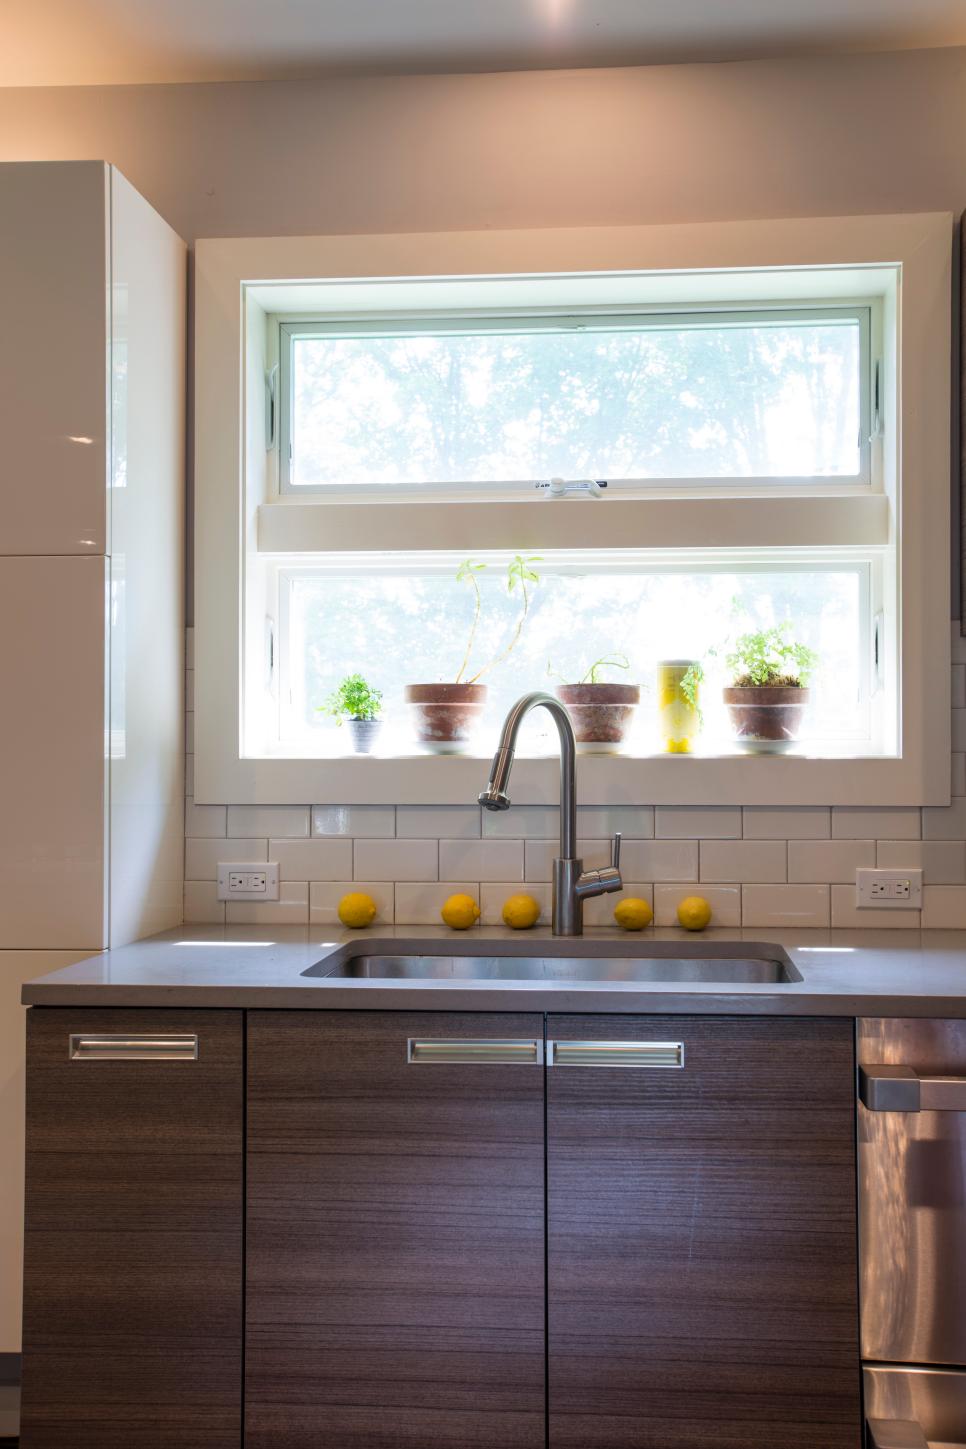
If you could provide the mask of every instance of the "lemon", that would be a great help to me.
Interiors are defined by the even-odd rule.
[[[712,911],[710,904],[703,897],[691,896],[682,900],[677,907],[677,917],[680,924],[684,929],[691,931],[699,931],[704,929],[711,919]]]
[[[635,898],[625,898],[618,903],[614,910],[614,918],[618,925],[626,930],[636,931],[643,929],[649,925],[653,917],[653,912],[649,903],[643,899]]]
[[[343,925],[353,928],[360,928],[368,926],[373,922],[377,913],[376,903],[369,895],[361,892],[351,892],[342,897],[338,906],[338,916]]]
[[[473,926],[480,914],[479,906],[470,895],[458,893],[448,898],[441,909],[441,918],[446,925],[455,930],[466,930]]]
[[[532,896],[520,893],[509,897],[504,904],[502,914],[504,922],[507,926],[516,929],[524,929],[531,928],[538,920],[540,913],[540,905]]]

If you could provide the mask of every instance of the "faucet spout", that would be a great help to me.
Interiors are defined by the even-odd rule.
[[[583,899],[623,888],[619,867],[619,836],[615,841],[613,865],[594,871],[584,872],[582,861],[577,858],[576,793],[576,741],[572,723],[566,708],[552,695],[538,691],[523,696],[512,706],[505,719],[486,788],[477,797],[484,808],[494,811],[510,809],[508,786],[513,765],[517,738],[522,721],[533,708],[545,707],[556,724],[560,748],[560,853],[553,863],[552,931],[554,935],[575,936],[583,933]]]

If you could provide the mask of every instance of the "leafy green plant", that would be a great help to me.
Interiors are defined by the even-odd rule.
[[[344,678],[319,710],[333,717],[340,726],[346,719],[366,721],[372,721],[379,717],[383,692],[371,686],[361,674],[356,673]]]
[[[602,682],[601,675],[605,669],[612,668],[626,670],[630,668],[630,662],[625,654],[619,653],[607,656],[603,656],[592,663],[584,674],[577,680],[571,680],[566,678],[553,669],[552,661],[548,660],[547,669],[547,674],[558,679],[565,684],[597,684]]]
[[[786,637],[790,625],[786,622],[777,626],[739,636],[725,658],[735,687],[806,687],[818,661],[818,655],[806,646]]]
[[[459,567],[456,574],[457,582],[468,582],[474,592],[474,612],[465,653],[455,683],[476,684],[487,673],[508,658],[519,641],[529,612],[532,591],[528,586],[539,583],[539,575],[532,566],[541,561],[540,556],[524,556],[517,553],[507,566],[507,590],[511,595],[520,590],[521,608],[506,646],[464,682],[464,676],[468,670],[482,611],[482,598],[479,583],[479,575],[487,566],[472,559],[465,560]]]
[[[682,676],[678,687],[681,693],[690,706],[698,712],[699,720],[701,719],[701,713],[698,698],[699,689],[705,678],[705,671],[703,665],[700,661],[693,661]]]

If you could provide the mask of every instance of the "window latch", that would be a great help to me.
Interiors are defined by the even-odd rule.
[[[276,440],[277,406],[277,382],[279,369],[277,362],[265,375],[266,403],[265,425],[266,445],[266,451],[270,451],[274,448]]]
[[[603,498],[603,491],[608,485],[606,480],[566,480],[560,477],[554,477],[547,481],[537,481],[535,488],[549,498],[558,498],[573,494],[584,495],[596,500]]]

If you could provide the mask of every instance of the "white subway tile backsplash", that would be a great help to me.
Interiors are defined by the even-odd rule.
[[[961,752],[966,751],[966,707],[951,710],[951,746],[953,751]]]
[[[749,839],[818,839],[831,837],[831,809],[825,806],[782,807],[778,806],[756,806],[743,808],[743,835]]]
[[[378,840],[359,839],[354,842],[354,877],[359,879],[391,881],[435,881],[439,878],[438,859],[438,844],[436,840],[414,840],[410,839]]]
[[[268,860],[268,843],[266,839],[242,838],[210,838],[188,839],[185,845],[185,879],[216,881],[218,863],[236,863],[259,862]]]
[[[482,810],[482,834],[484,838],[515,839],[551,839],[559,836],[559,809],[551,806],[514,806],[505,811]]]
[[[951,704],[953,709],[966,709],[966,664],[957,663],[952,665],[951,674]]]
[[[837,884],[831,886],[831,924],[833,928],[848,929],[871,929],[888,928],[892,929],[917,928],[920,924],[920,911],[916,909],[897,908],[893,909],[871,908],[864,907],[859,909],[856,904],[856,890],[854,885]]]
[[[493,881],[524,880],[524,842],[517,840],[440,840],[439,842],[439,874],[448,879],[470,878],[479,881]]]
[[[655,926],[677,926],[677,909],[681,901],[690,896],[699,895],[708,902],[712,909],[711,928],[737,927],[741,925],[741,885],[702,885],[698,888],[682,885],[659,884],[654,887]]]
[[[313,925],[327,925],[338,924],[338,906],[344,896],[358,892],[369,894],[378,909],[373,925],[394,923],[394,886],[392,882],[332,881],[309,881],[309,922]]]
[[[620,892],[590,898],[584,902],[584,924],[588,927],[611,927],[615,925],[614,914],[616,907],[622,900],[633,898],[645,900],[654,908],[654,888],[651,884],[625,881],[624,889]],[[627,933],[639,940],[645,933]]]
[[[955,798],[949,806],[925,807],[922,812],[922,835],[924,839],[966,839],[966,798]]]
[[[185,754],[191,757],[194,753],[194,710],[188,710],[185,715]]]
[[[655,833],[657,838],[701,839],[741,837],[742,832],[741,807],[707,807],[697,806],[671,807],[658,806],[655,813]]]
[[[217,885],[215,881],[204,881],[184,880],[183,917],[185,923],[223,923],[225,918],[225,904],[217,900]]]
[[[515,895],[526,894],[535,899],[540,907],[541,913],[537,924],[544,926],[549,925],[551,917],[551,886],[547,883],[527,883],[524,887],[519,881],[499,882],[481,881],[480,886],[481,925],[504,925],[502,911],[506,900]],[[525,931],[519,931],[520,936],[525,936]]]
[[[195,675],[193,669],[186,669],[185,674],[185,709],[189,711],[194,711],[194,685]]]
[[[784,841],[728,841],[702,840],[700,848],[700,878],[702,882],[750,883],[781,882],[786,881],[786,849]]]
[[[226,924],[300,925],[309,923],[309,889],[307,881],[280,881],[278,902],[228,902],[226,906]]]
[[[830,886],[823,884],[764,884],[742,886],[742,927],[769,929],[807,929],[828,927],[830,918]]]
[[[966,796],[966,753],[957,753],[951,754],[951,793],[952,797]]]
[[[921,841],[878,841],[876,866],[883,869],[896,870],[923,869],[923,884],[966,884],[966,840],[925,840]]]
[[[466,839],[478,839],[481,834],[481,810],[479,806],[398,806],[396,812],[396,829],[399,836],[405,838]]]
[[[215,805],[196,805],[192,797],[187,797],[185,803],[185,834],[187,838],[225,837],[227,833],[227,807]]]
[[[655,812],[653,807],[647,806],[578,806],[577,821],[578,837],[589,840],[611,837],[617,832],[631,839],[649,839],[655,836]]]
[[[188,626],[185,630],[185,665],[187,669],[194,669],[195,665],[195,631],[193,626]]]
[[[235,805],[228,808],[228,834],[239,836],[258,836],[292,838],[306,838],[309,834],[309,810],[307,806]]]
[[[923,887],[922,927],[926,929],[966,929],[966,886],[947,885],[935,885]]]
[[[351,879],[353,872],[353,843],[350,839],[329,839],[297,840],[271,839],[269,843],[269,859],[278,862],[280,879],[304,880]]]
[[[902,838],[915,839],[921,836],[921,811],[915,807],[869,807],[837,806],[832,809],[832,837],[839,839],[898,839]]]
[[[624,840],[621,861],[622,872],[627,878],[642,881],[698,881],[698,841],[658,840],[652,841]]]
[[[185,795],[194,797],[194,755],[186,755],[185,760]]]
[[[787,846],[788,882],[815,883],[855,883],[855,873],[858,868],[867,868],[876,866],[876,841],[831,840],[825,841],[799,841],[789,840]]]
[[[559,841],[555,839],[551,841],[527,841],[525,847],[525,879],[529,881],[548,881],[552,879],[552,862],[559,854]],[[609,864],[612,848],[610,840],[585,840],[579,839],[577,843],[577,855],[583,862],[585,869],[596,869]]]
[[[396,834],[396,811],[394,806],[362,806],[327,805],[311,807],[311,834],[315,837],[393,838]]]
[[[395,925],[442,925],[440,911],[446,900],[453,894],[467,894],[479,903],[480,887],[478,882],[457,882],[451,881],[429,882],[411,882],[397,881],[395,887]]]

